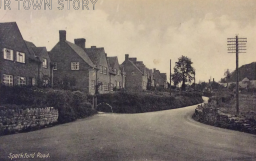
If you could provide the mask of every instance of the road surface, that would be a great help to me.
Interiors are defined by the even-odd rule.
[[[16,156],[13,154],[32,154],[28,157],[32,157],[35,153],[34,159],[12,159],[13,160],[19,160],[23,161],[27,160],[74,161],[89,161],[91,160],[98,161],[102,160],[107,161],[116,161],[114,160],[127,161],[138,160],[142,161],[165,160],[169,161],[190,160],[239,160],[243,161],[248,160],[256,160],[256,136],[249,134],[223,129],[202,124],[190,119],[196,106],[191,106],[184,108],[165,111],[137,114],[108,114],[102,113],[86,119],[82,119],[74,122],[44,129],[37,131],[0,137],[0,160],[12,160],[7,157]],[[38,159],[43,156],[47,158]]]

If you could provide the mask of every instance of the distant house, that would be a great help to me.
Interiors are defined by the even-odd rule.
[[[166,73],[160,73],[160,71],[155,69],[154,68],[153,74],[154,72],[154,79],[155,87],[161,87],[166,89],[167,87],[168,89],[167,78]]]
[[[49,86],[52,82],[53,77],[53,73],[52,68],[53,70],[53,64],[51,64],[51,61],[47,50],[46,47],[37,47],[31,42],[25,41],[26,44],[30,53],[32,53],[39,59],[41,63],[38,64],[38,77],[40,81],[41,79],[41,84],[44,86]]]
[[[102,85],[99,88],[99,93],[109,93],[110,79],[110,73],[109,66],[107,60],[107,56],[103,47],[99,48],[98,48],[95,46],[91,46],[91,48],[84,48],[89,57],[92,61],[97,67],[99,69],[97,72],[97,83]]]
[[[0,58],[0,76],[2,84],[9,86],[20,85],[29,85],[33,86],[38,84],[38,80],[40,80],[39,71],[41,71],[40,65],[42,63],[39,57],[33,52],[32,53],[24,40],[16,23],[17,22],[11,22],[9,23],[0,23],[0,54],[2,55]],[[40,55],[41,53],[35,52]],[[46,51],[45,47],[43,50]]]
[[[147,85],[148,77],[146,72],[146,68],[143,62],[139,62],[138,63],[137,58],[129,58],[129,56],[127,53],[125,56],[125,60],[122,64],[123,68],[124,66],[124,70],[126,73],[125,86],[126,90],[135,91],[142,91],[147,89]]]
[[[51,60],[54,65],[53,73],[54,75],[54,81],[53,81],[55,86],[61,85],[65,87],[68,86],[68,87],[77,89],[85,91],[88,93],[93,94],[95,93],[96,73],[96,66],[82,47],[77,45],[79,43],[75,44],[70,42],[66,40],[66,32],[65,30],[61,30],[60,32],[59,30],[59,42],[54,46],[49,55]]]
[[[125,73],[123,67],[119,65],[118,58],[116,57],[107,57],[108,62],[109,66],[110,80],[110,89],[108,90],[113,91],[113,89],[118,89],[116,90],[124,88],[125,82]]]

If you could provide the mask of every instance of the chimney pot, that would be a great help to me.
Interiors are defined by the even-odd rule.
[[[129,54],[125,54],[125,61],[128,61],[129,59]]]
[[[64,30],[60,30],[59,33],[59,41],[61,42],[65,42],[66,40],[66,31]]]
[[[80,39],[75,39],[74,41],[76,45],[84,49],[85,47],[85,45],[86,39],[82,38],[78,38]]]

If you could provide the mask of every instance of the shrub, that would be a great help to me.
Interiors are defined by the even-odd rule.
[[[55,107],[59,111],[59,115],[58,122],[63,123],[70,122],[76,120],[77,117],[76,117],[74,109],[71,107],[72,99],[73,99],[72,94],[70,91],[54,90],[47,92],[47,106],[51,107]]]

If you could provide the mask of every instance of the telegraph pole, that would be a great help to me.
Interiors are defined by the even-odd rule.
[[[171,94],[171,80],[172,82],[171,73],[172,75],[171,70],[171,58],[170,61],[170,96]]]
[[[234,37],[236,38],[228,38],[227,43],[228,41],[228,53],[236,53],[236,112],[238,116],[239,112],[239,73],[238,69],[239,65],[239,53],[246,53],[245,50],[246,50],[246,46],[247,38],[238,38],[238,36]]]

